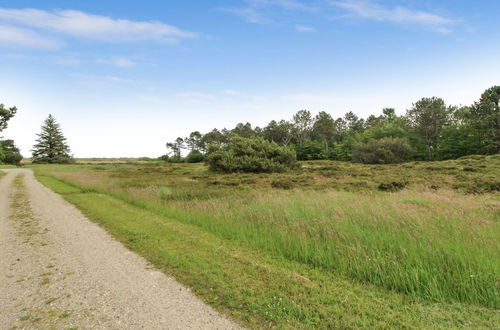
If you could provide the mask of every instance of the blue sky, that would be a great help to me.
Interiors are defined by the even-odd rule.
[[[15,139],[27,157],[43,119],[51,112],[61,124],[76,157],[159,156],[165,152],[165,143],[194,130],[207,131],[214,127],[232,127],[242,121],[262,126],[273,119],[288,119],[298,110],[327,111],[337,118],[350,110],[363,117],[381,112],[382,107],[394,107],[400,115],[421,97],[438,96],[450,104],[471,104],[487,88],[500,82],[500,1],[494,0],[400,0],[325,0],[141,1],[81,1],[0,1],[0,103],[18,106],[19,112],[3,135]]]

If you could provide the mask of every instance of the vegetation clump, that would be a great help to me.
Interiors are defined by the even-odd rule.
[[[381,183],[378,187],[379,191],[395,192],[399,191],[405,188],[407,184],[407,182],[402,182],[392,181],[394,182],[386,183]]]
[[[353,146],[352,158],[353,162],[356,162],[370,164],[383,164],[400,163],[409,160],[411,156],[412,150],[408,143],[404,139],[387,137],[376,140],[371,140],[367,143],[358,143]]]
[[[266,140],[260,137],[250,138],[245,138],[240,136],[234,135],[226,145],[212,146],[206,156],[206,161],[211,171],[229,173],[239,172],[254,173],[264,173],[283,172],[297,167],[296,156],[295,152],[288,148]]]

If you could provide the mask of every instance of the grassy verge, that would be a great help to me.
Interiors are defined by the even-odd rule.
[[[311,241],[319,227],[300,227],[305,223],[291,220],[306,217],[312,221],[332,214],[318,212],[334,200],[337,206],[345,206],[345,195],[327,196],[317,204],[311,206],[316,212],[314,217],[304,204],[316,200],[310,195],[289,196],[280,194],[272,201],[267,194],[260,199],[254,195],[246,209],[243,204],[231,205],[235,213],[228,212],[225,218],[211,208],[201,213],[192,208],[187,211],[176,204],[153,203],[150,199],[136,199],[133,194],[126,195],[123,191],[106,189],[88,185],[83,189],[55,178],[38,169],[40,181],[80,208],[88,217],[102,226],[131,249],[141,254],[164,271],[190,287],[207,302],[246,325],[253,327],[267,327],[271,326],[300,328],[407,327],[494,327],[500,320],[497,310],[463,303],[437,303],[419,294],[403,294],[383,289],[384,285],[368,280],[350,275],[348,257],[364,258],[364,254],[337,255],[335,260],[345,271],[332,271],[332,267],[321,265],[319,260],[328,260],[327,244],[321,245],[321,241],[337,244],[329,237],[323,237],[315,242]],[[386,257],[401,249],[393,244],[404,242],[409,232],[419,236],[419,230],[427,229],[436,231],[445,216],[438,217],[427,227],[417,228],[418,223],[409,220],[410,231],[403,230],[403,237],[397,230],[400,226],[389,213],[389,222],[383,220],[384,209],[379,210],[376,223],[378,227],[369,226],[365,229],[355,221],[359,215],[355,209],[343,214],[337,214],[339,218],[351,217],[331,234],[357,238],[347,243],[342,238],[333,251],[356,250],[370,253],[366,247],[378,246],[376,253],[386,252],[386,255],[368,255],[380,260],[366,267],[367,276],[382,277],[387,268],[386,259],[393,265],[400,260]],[[456,244],[443,250],[450,241],[445,241],[441,250],[431,253],[434,246],[427,248],[430,239],[417,245],[424,250],[421,256],[409,253],[408,260],[417,257],[417,266],[429,271],[444,260],[453,266],[454,256],[462,256],[463,250]],[[271,217],[281,218],[279,203],[296,206],[294,213],[288,216],[290,226],[280,227]],[[449,228],[450,223],[445,223],[443,231],[430,238],[444,238],[454,231]],[[214,202],[213,208],[225,210],[224,203],[236,201],[220,199]],[[425,206],[433,203],[413,197],[413,203]],[[480,263],[490,272],[488,261],[479,256]],[[353,259],[352,265],[367,263],[366,259]],[[235,221],[236,217],[243,218],[233,228],[229,220]],[[464,239],[464,229],[453,239]],[[250,219],[259,220],[257,227],[249,223]],[[320,257],[312,257],[314,249],[318,249]],[[443,251],[449,254],[434,261]],[[381,237],[371,237],[384,231],[388,231]],[[303,251],[302,257],[296,257],[297,251]],[[376,202],[390,202],[383,197]],[[479,235],[489,243],[488,236]],[[397,272],[388,276],[398,278]],[[407,242],[415,245],[417,239]],[[379,196],[367,196],[367,200]],[[278,225],[279,231],[271,230]],[[266,225],[261,219],[269,220]],[[212,215],[203,217],[203,213]]]

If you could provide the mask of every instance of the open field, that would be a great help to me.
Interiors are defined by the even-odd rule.
[[[282,174],[212,174],[203,165],[125,162],[88,164],[33,166],[39,180],[82,210],[88,217],[101,225],[130,248],[193,289],[201,298],[245,325],[256,327],[270,326],[303,328],[318,327],[493,327],[499,323],[500,293],[500,222],[500,157],[471,156],[453,161],[407,163],[399,165],[364,165],[327,161],[305,162],[300,170]]]

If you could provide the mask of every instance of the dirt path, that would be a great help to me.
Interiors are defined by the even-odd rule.
[[[29,169],[5,170],[8,174],[0,180],[0,329],[22,328],[27,329],[213,329],[231,329],[239,327],[227,320],[195,297],[190,291],[171,278],[156,270],[142,258],[126,249],[123,245],[113,239],[102,229],[84,217],[77,209],[37,181]]]

